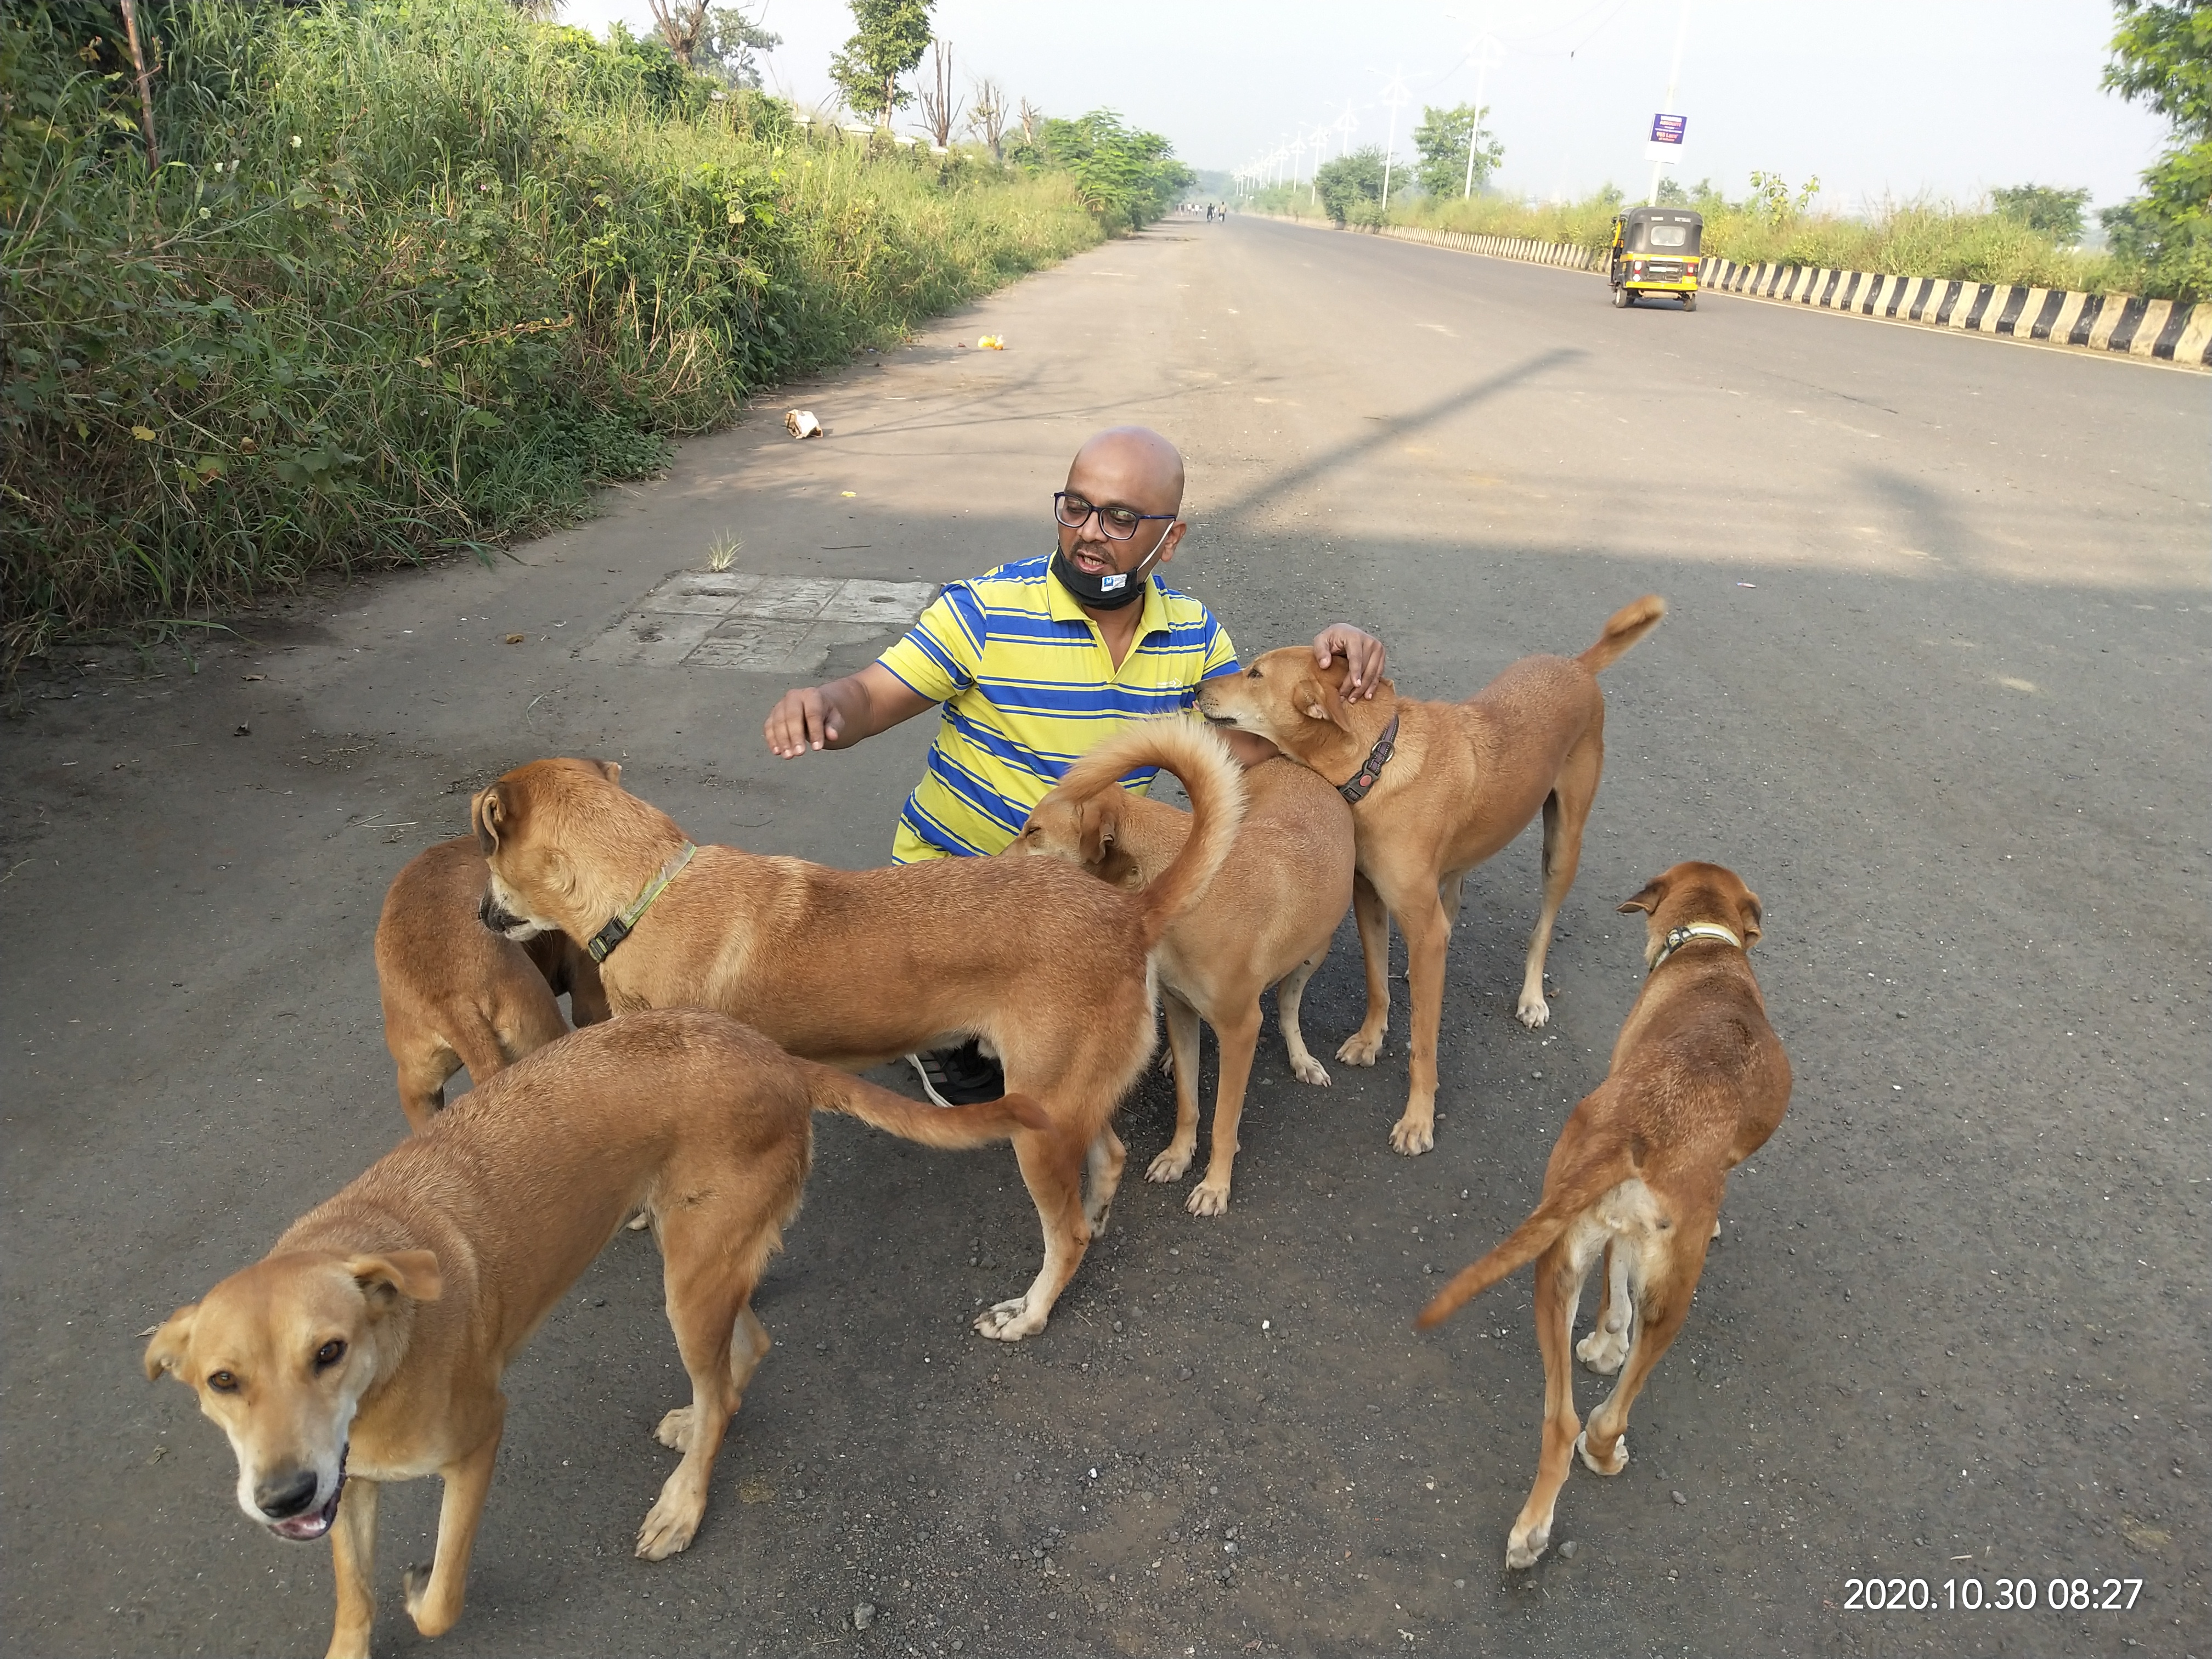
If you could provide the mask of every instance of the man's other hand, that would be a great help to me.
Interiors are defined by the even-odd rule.
[[[1371,700],[1386,672],[1387,653],[1382,641],[1354,625],[1337,622],[1324,629],[1315,639],[1313,647],[1317,666],[1326,669],[1340,653],[1347,660],[1348,672],[1340,694],[1347,701]]]

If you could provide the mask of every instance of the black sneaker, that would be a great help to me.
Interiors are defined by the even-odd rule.
[[[957,1048],[907,1055],[930,1100],[942,1108],[997,1100],[1006,1093],[1003,1069],[996,1059],[983,1055],[976,1041],[972,1039]]]

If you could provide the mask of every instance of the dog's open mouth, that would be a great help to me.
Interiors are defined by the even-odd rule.
[[[324,1536],[334,1523],[342,1499],[346,1480],[346,1459],[349,1448],[342,1451],[340,1470],[331,1497],[319,1510],[266,1524],[273,1534],[289,1541],[312,1541]]]

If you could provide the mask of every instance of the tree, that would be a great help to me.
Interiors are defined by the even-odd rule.
[[[978,134],[990,149],[994,162],[1003,161],[1003,138],[1009,112],[1006,96],[1001,87],[992,78],[984,77],[972,86],[968,125],[970,131]]]
[[[1024,97],[1019,103],[1018,118],[1024,132],[1024,143],[1034,144],[1037,140],[1042,122],[1046,118],[1042,109]]]
[[[936,40],[931,46],[931,72],[929,83],[920,87],[920,98],[925,125],[938,149],[948,149],[963,110],[953,88],[953,52],[949,42]]]
[[[1132,129],[1114,112],[1098,109],[1073,121],[1038,116],[1034,135],[1012,147],[1014,163],[1036,170],[1068,173],[1085,206],[1109,222],[1134,230],[1172,210],[1196,175],[1173,155],[1170,142],[1159,134]]]
[[[849,0],[858,31],[832,58],[829,71],[850,109],[888,129],[894,112],[914,100],[899,82],[918,66],[931,41],[930,0]]]
[[[1467,193],[1470,143],[1474,143],[1472,174],[1474,189],[1482,191],[1504,155],[1503,143],[1486,134],[1476,142],[1477,122],[1489,114],[1487,105],[1478,112],[1473,105],[1463,104],[1448,108],[1424,106],[1423,118],[1412,135],[1420,158],[1416,173],[1420,187],[1434,197],[1456,197]]]
[[[766,30],[738,7],[718,7],[710,11],[708,33],[702,46],[699,66],[718,74],[734,89],[757,90],[763,85],[761,66],[754,53],[771,52],[782,44],[781,37]]]
[[[1992,210],[2001,216],[2013,220],[2052,237],[2057,241],[2069,246],[2080,241],[2083,229],[2083,211],[2091,193],[2087,188],[2068,190],[2031,184],[1991,190]]]
[[[1337,225],[1379,223],[1385,161],[1381,146],[1369,145],[1326,162],[1315,173],[1315,186],[1324,210]]]
[[[2102,83],[2130,100],[2143,102],[2171,122],[2172,143],[2142,176],[2146,194],[2100,214],[2115,253],[2136,269],[2142,288],[2187,301],[2212,296],[2212,3],[2202,0],[2148,4],[2145,0],[2116,0],[2119,23]]]

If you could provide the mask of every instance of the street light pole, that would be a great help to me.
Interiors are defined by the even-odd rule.
[[[1381,206],[1381,210],[1386,216],[1395,157],[1395,125],[1397,111],[1408,100],[1408,93],[1403,83],[1401,70],[1395,71],[1383,94],[1385,103],[1390,110],[1389,134],[1386,147],[1386,161]]]
[[[1484,35],[1477,43],[1481,51],[1478,61],[1478,78],[1473,126],[1470,137],[1463,198],[1471,197],[1473,178],[1484,109],[1483,100],[1487,72],[1493,61],[1492,52],[1498,45],[1492,36]]]
[[[1683,0],[1662,112],[1674,113],[1680,75],[1691,9],[1692,0]],[[1654,159],[1647,204],[1656,205],[1664,161]]]

